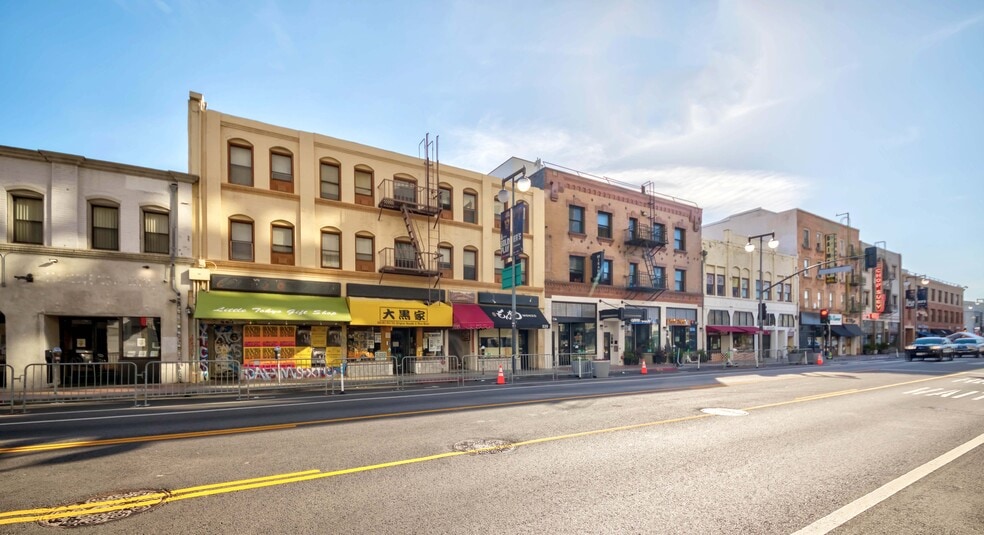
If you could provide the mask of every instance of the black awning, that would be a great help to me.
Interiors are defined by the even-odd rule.
[[[854,324],[845,324],[843,325],[835,325],[831,326],[831,333],[840,337],[858,337],[864,334],[860,327]]]
[[[644,320],[647,318],[647,311],[642,308],[623,307],[621,308],[606,309],[599,311],[599,320],[610,319],[618,319],[623,321]]]
[[[516,325],[518,329],[550,329],[550,323],[538,308],[517,306],[516,309],[517,314]],[[480,305],[481,308],[492,321],[495,328],[511,328],[512,324],[511,315],[511,306],[491,305]]]

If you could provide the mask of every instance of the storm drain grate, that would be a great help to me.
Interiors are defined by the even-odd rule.
[[[90,497],[84,501],[62,506],[68,516],[59,516],[54,518],[39,520],[40,525],[50,527],[72,528],[104,524],[109,522],[123,519],[138,513],[144,512],[161,505],[170,495],[169,491],[161,489],[143,489],[139,490],[124,491]],[[92,513],[86,513],[85,510],[92,510]]]
[[[499,439],[470,439],[455,443],[452,447],[454,451],[465,452],[469,452],[477,454],[494,454],[511,451],[515,448],[511,441]]]

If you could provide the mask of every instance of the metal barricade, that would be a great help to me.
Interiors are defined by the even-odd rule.
[[[290,390],[317,389],[327,392],[334,375],[334,368],[326,366],[299,366],[291,362],[285,362],[277,360],[250,360],[234,372],[241,383],[242,395],[249,396],[262,392],[292,389]]]
[[[14,383],[15,379],[13,366],[5,364],[0,367],[0,405],[9,405],[12,413],[14,409],[14,395],[15,397]]]
[[[402,357],[400,367],[399,384],[401,388],[414,384],[451,383],[459,386],[464,384],[464,372],[461,359],[456,356],[424,356],[420,357]]]
[[[346,362],[344,375],[339,377],[339,382],[344,378],[346,388],[399,388],[400,384],[401,362],[395,356],[384,359],[353,360]]]
[[[197,360],[189,362],[149,362],[145,365],[142,377],[142,395],[145,406],[150,399],[159,398],[203,396],[234,396],[238,399],[242,397],[242,385],[238,363],[229,364],[229,360],[222,363],[229,368],[220,373],[208,373],[217,368],[206,361]]]
[[[558,376],[558,367],[555,361],[554,355],[548,354],[524,354],[517,354],[517,361],[516,374],[517,378],[544,378],[548,377],[552,380],[556,380]]]
[[[21,400],[25,412],[27,404],[84,401],[133,400],[135,406],[139,404],[139,384],[136,364],[130,362],[93,362],[89,363],[58,363],[30,364],[25,367]]]

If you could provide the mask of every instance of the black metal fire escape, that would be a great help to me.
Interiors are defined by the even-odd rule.
[[[666,290],[666,283],[665,274],[658,274],[655,262],[655,255],[665,249],[667,243],[665,226],[658,224],[655,217],[656,211],[656,197],[653,191],[653,182],[646,182],[642,187],[642,192],[648,196],[648,209],[643,215],[645,223],[637,225],[637,228],[630,228],[626,230],[625,246],[630,247],[629,251],[640,250],[646,272],[637,280],[628,280],[627,290],[636,295],[643,293],[649,293],[648,300],[653,300]]]

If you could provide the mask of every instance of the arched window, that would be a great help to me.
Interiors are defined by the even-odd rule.
[[[294,265],[294,238],[293,234],[294,230],[293,225],[284,221],[277,221],[272,224],[271,229],[271,263],[277,265]]]
[[[253,186],[254,181],[253,176],[253,146],[244,140],[230,140],[228,144],[228,183],[246,186]]]
[[[467,189],[463,191],[463,221],[467,223],[478,224],[478,194],[475,190]]]
[[[286,149],[278,147],[270,150],[270,189],[274,191],[293,193],[294,189],[293,170],[293,161],[292,154]]]
[[[355,237],[356,255],[356,271],[372,272],[376,271],[375,260],[376,255],[374,237],[371,233],[365,232],[358,232]]]
[[[11,241],[15,243],[44,244],[44,198],[39,194],[27,191],[17,191],[11,193],[10,201],[13,217],[13,229]]]
[[[229,260],[254,262],[254,228],[252,220],[244,216],[234,216],[230,218],[229,241]]]
[[[374,206],[374,172],[372,168],[364,165],[357,165],[354,170],[354,183],[355,203],[361,205]]]
[[[92,200],[90,204],[90,231],[91,245],[92,249],[119,251],[119,206],[111,201],[99,200]]]
[[[340,165],[337,161],[326,158],[320,159],[320,197],[324,199],[333,200],[337,201],[341,199],[341,186]]]
[[[342,264],[341,251],[341,234],[337,229],[331,228],[323,228],[321,231],[321,267],[333,269],[341,269]]]

